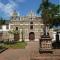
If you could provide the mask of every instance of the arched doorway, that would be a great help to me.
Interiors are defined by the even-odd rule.
[[[34,32],[30,32],[29,35],[29,40],[34,40],[35,39],[35,35]]]

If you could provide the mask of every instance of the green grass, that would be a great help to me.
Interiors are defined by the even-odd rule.
[[[26,48],[24,47],[28,44],[25,42],[18,42],[14,44],[4,44],[4,47],[7,48],[14,48],[16,49],[19,48],[17,49],[22,48]]]

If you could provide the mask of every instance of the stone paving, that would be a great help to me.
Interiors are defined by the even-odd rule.
[[[30,60],[30,58],[32,55],[32,53],[37,52],[38,52],[39,46],[39,42],[29,41],[31,42],[27,42],[27,45],[25,49],[9,49],[0,54],[0,60]]]

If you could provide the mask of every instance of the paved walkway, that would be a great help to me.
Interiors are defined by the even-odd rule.
[[[33,53],[38,52],[39,46],[39,42],[37,42],[31,41],[30,43],[29,41],[25,49],[9,49],[0,54],[0,60],[30,60],[30,56],[31,57]]]

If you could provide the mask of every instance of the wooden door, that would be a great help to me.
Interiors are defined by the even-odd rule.
[[[34,32],[30,32],[29,35],[29,40],[34,40],[35,39],[35,35]]]
[[[20,37],[19,34],[14,34],[14,40],[17,41],[21,38]]]

